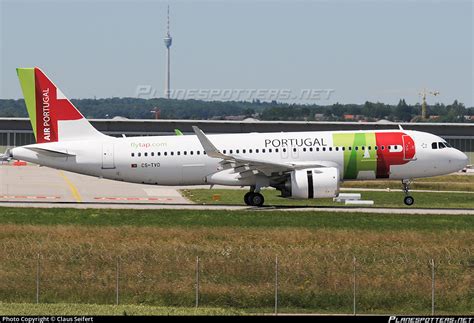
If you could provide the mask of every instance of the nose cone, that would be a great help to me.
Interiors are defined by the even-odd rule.
[[[450,155],[450,163],[452,164],[454,171],[458,171],[464,168],[468,165],[468,159],[467,155],[460,151],[456,149],[453,149],[453,151]]]

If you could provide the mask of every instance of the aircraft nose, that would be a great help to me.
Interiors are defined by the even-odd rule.
[[[464,168],[468,165],[468,159],[467,155],[460,151],[456,149],[454,149],[453,153],[450,159],[451,163],[452,161],[453,166],[455,165],[457,170],[460,170]]]

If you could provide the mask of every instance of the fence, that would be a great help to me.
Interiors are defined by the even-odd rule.
[[[0,302],[75,303],[130,304],[147,304],[168,306],[201,307],[226,307],[251,309],[257,312],[271,312],[272,306],[274,315],[286,311],[299,310],[313,312],[358,314],[367,313],[434,314],[439,313],[456,313],[463,308],[472,308],[471,270],[468,264],[437,263],[433,258],[412,262],[408,259],[361,259],[357,257],[342,259],[314,259],[314,263],[303,264],[290,256],[261,259],[230,259],[221,257],[188,259],[174,259],[180,265],[170,266],[173,259],[147,258],[143,259],[108,255],[97,258],[70,258],[54,257],[37,254],[36,259],[18,258],[7,260],[16,269],[9,272],[3,268],[0,273],[3,278],[0,284]],[[467,289],[458,287],[467,284]]]

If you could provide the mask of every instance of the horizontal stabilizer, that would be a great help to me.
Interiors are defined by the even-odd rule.
[[[49,149],[34,147],[24,147],[24,148],[37,152],[37,153],[45,155],[49,157],[64,157],[75,156],[75,154],[69,152],[65,149]]]

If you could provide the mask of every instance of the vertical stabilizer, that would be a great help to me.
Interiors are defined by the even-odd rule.
[[[89,139],[107,137],[96,130],[78,110],[40,69],[36,67],[34,68],[17,68],[17,72],[20,82],[32,127],[37,143],[55,142],[59,141]]]

